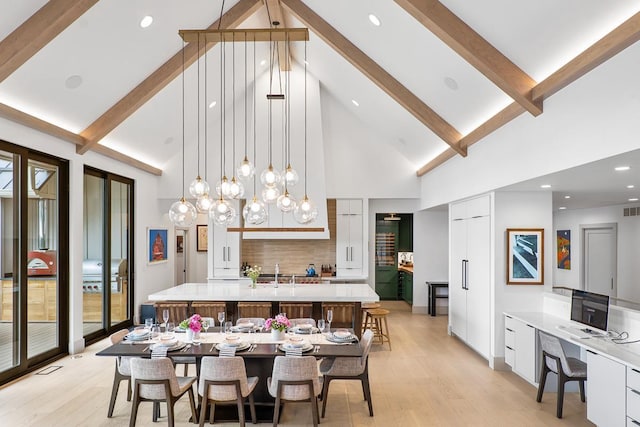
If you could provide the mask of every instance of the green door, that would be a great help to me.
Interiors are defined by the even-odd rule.
[[[398,298],[397,291],[398,272],[397,267],[397,255],[398,235],[399,227],[397,222],[385,221],[382,219],[385,215],[377,215],[376,222],[376,242],[375,265],[375,290],[381,299],[385,300],[395,300]]]

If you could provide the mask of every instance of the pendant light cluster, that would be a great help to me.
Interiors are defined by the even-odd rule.
[[[251,225],[260,225],[268,220],[267,204],[274,204],[283,212],[291,212],[298,223],[307,224],[316,219],[318,212],[315,205],[307,195],[307,71],[306,62],[308,29],[277,29],[278,22],[273,22],[274,28],[254,30],[181,30],[180,34],[185,42],[197,42],[198,51],[197,72],[198,84],[197,133],[198,155],[197,176],[189,186],[189,194],[196,199],[197,211],[208,214],[217,226],[228,226],[236,219],[237,213],[231,201],[244,198],[246,190],[252,183],[253,193],[247,200],[242,212],[245,223]],[[292,165],[291,116],[291,71],[285,71],[285,80],[281,77],[278,41],[285,41],[285,57],[289,59],[289,41],[305,41],[304,54],[304,196],[299,203],[289,191],[301,180]],[[218,42],[220,49],[220,125],[219,141],[220,155],[220,178],[215,186],[215,198],[210,197],[211,188],[207,182],[207,164],[208,126],[206,118],[208,101],[207,84],[207,43]],[[268,118],[265,144],[267,149],[266,168],[258,175],[256,171],[256,149],[258,133],[256,126],[256,42],[269,41],[270,66],[269,71],[269,92],[266,97]],[[236,79],[236,46],[236,42],[244,42],[244,155],[241,162],[236,163]],[[184,192],[182,198],[173,204],[169,213],[170,219],[176,226],[189,226],[196,220],[196,207],[184,199]],[[274,108],[282,108],[283,160],[282,170],[275,167],[273,158]],[[204,105],[204,154],[205,177],[200,176],[200,164],[201,104]],[[248,41],[253,43],[253,83],[249,87],[247,72]],[[252,96],[253,159],[249,155],[249,90]],[[200,64],[201,40],[204,40],[204,97],[200,92]],[[184,50],[183,46],[182,88],[183,92],[183,190],[184,186],[184,125],[185,117]],[[231,148],[231,174],[227,174],[227,146]],[[231,131],[227,131],[228,112],[231,108]],[[277,67],[277,87],[274,91],[274,67]],[[258,194],[256,184],[259,178],[261,187]],[[231,96],[230,105],[227,109],[227,95]],[[227,59],[230,55],[232,64],[228,68]],[[290,38],[290,32],[296,32],[295,36]],[[231,54],[227,54],[229,41]],[[230,81],[230,90],[226,87]]]

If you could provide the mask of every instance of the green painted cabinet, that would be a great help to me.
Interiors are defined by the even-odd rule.
[[[413,301],[413,274],[407,272],[403,272],[402,277],[402,298],[411,305]]]

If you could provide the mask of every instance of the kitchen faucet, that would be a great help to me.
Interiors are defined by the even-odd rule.
[[[276,263],[275,268],[275,282],[274,287],[277,288],[278,286],[278,281],[279,269],[279,265],[280,264]]]

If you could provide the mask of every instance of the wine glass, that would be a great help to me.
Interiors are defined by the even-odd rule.
[[[165,332],[171,336],[174,337],[175,335],[175,323],[173,322],[167,322],[165,325]]]
[[[224,327],[225,317],[225,312],[218,312],[218,320],[222,329],[223,325]]]
[[[206,334],[210,326],[211,328],[213,321],[213,319],[211,318],[203,318],[202,321],[202,328],[203,328],[205,332],[204,333]]]
[[[227,334],[231,334],[232,330],[233,324],[231,321],[228,321],[224,322],[224,332]]]
[[[153,320],[152,318],[148,318],[146,319],[145,320],[145,328],[150,334],[153,324]]]
[[[319,319],[317,324],[319,329],[319,332],[322,333],[324,332],[325,328],[325,320],[323,319]]]
[[[257,325],[256,323],[257,328],[257,332],[262,332],[264,328],[265,321],[266,320],[261,318],[257,320]]]
[[[166,332],[167,323],[169,319],[169,311],[168,309],[164,309],[162,315],[164,322],[165,326],[165,330]]]
[[[333,310],[329,309],[328,311],[327,309],[327,320],[328,324],[329,332],[331,331],[331,323],[333,319]]]

